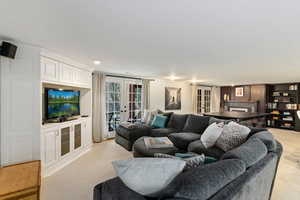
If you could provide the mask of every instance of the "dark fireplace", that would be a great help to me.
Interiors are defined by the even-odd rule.
[[[224,107],[224,111],[228,111],[233,112],[231,111],[238,112],[257,112],[258,106],[258,102],[243,102],[227,101],[229,102],[225,102]]]

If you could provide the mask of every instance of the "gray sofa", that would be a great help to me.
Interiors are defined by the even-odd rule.
[[[251,132],[247,141],[238,147],[227,152],[224,152],[216,147],[205,149],[196,134],[201,135],[204,125],[207,125],[217,120],[212,118],[205,118],[199,123],[190,123],[195,121],[200,116],[187,116],[187,120],[181,131],[169,134],[168,137],[176,143],[177,147],[184,148],[188,151],[192,151],[198,153],[204,153],[218,158],[217,162],[189,170],[178,175],[169,185],[160,192],[158,198],[151,198],[142,196],[128,188],[118,177],[109,180],[103,183],[98,184],[94,189],[94,200],[127,200],[125,199],[138,200],[158,199],[165,200],[267,200],[271,198],[272,191],[278,165],[282,152],[282,146],[273,137],[271,133],[266,130],[262,129],[251,128]],[[173,122],[171,117],[169,124]],[[183,127],[178,125],[177,128]]]

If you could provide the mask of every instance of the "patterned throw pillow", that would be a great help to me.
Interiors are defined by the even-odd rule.
[[[161,153],[156,153],[155,152],[154,157],[159,158],[166,158],[175,159],[184,160],[186,163],[184,170],[187,170],[198,167],[204,164],[205,158],[204,154],[195,156],[188,158],[182,159],[182,158],[170,155]]]
[[[246,141],[249,134],[251,130],[247,127],[239,124],[235,122],[231,122],[228,124],[224,125],[222,134],[220,136],[216,142],[216,146],[226,152],[242,144]]]

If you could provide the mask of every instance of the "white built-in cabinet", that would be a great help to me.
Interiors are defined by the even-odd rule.
[[[78,116],[78,118],[74,120],[60,123],[48,123],[41,125],[41,143],[40,147],[41,151],[42,169],[42,176],[48,176],[52,174],[78,158],[79,157],[91,149],[92,143],[92,119],[91,115],[92,105],[92,69],[86,66],[64,57],[52,53],[47,51],[42,51],[40,59],[41,71],[41,92],[46,87],[52,88],[72,89],[80,91],[80,114],[90,116],[88,117],[82,117]],[[42,110],[44,109],[45,104],[42,92],[40,98]],[[44,112],[41,112],[42,117]]]
[[[90,118],[79,118],[79,119],[67,122],[54,124],[47,124],[42,127],[42,153],[43,151],[42,160],[44,166],[43,176],[48,176],[71,162],[90,149],[92,142],[91,126],[91,122]]]
[[[45,83],[59,84],[62,85],[79,87],[83,88],[87,88],[91,87],[90,83],[91,77],[91,72],[87,70],[72,66],[72,65],[57,61],[51,58],[41,56],[41,71],[42,81]]]
[[[59,62],[43,57],[41,59],[41,68],[42,80],[47,81],[59,81],[60,77],[59,78],[60,71],[59,73],[60,69]]]

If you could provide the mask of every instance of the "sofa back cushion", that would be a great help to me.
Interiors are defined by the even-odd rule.
[[[277,145],[276,141],[273,136],[269,131],[260,131],[262,132],[258,132],[251,136],[250,138],[257,138],[261,140],[266,146],[268,150],[268,151],[272,152],[276,151]]]
[[[210,117],[206,116],[190,115],[187,118],[185,125],[183,129],[183,132],[190,132],[202,134],[208,126],[209,125],[209,121]]]
[[[229,120],[219,119],[214,117],[210,117],[209,121],[209,125],[215,123],[219,123],[224,122],[222,123],[227,124],[233,120]]]
[[[168,126],[166,127],[176,129],[176,131],[182,131],[182,129],[183,129],[186,122],[186,120],[188,116],[189,115],[183,114],[172,114],[172,115],[168,123]]]
[[[267,151],[268,153],[266,146],[260,139],[256,138],[250,138],[243,144],[238,147],[227,152],[223,155],[221,159],[239,159],[245,162],[247,168],[250,167],[255,164],[267,155]]]
[[[245,172],[246,168],[244,162],[235,158],[230,160],[224,160],[210,164],[205,165],[195,168],[189,170],[185,172],[180,174],[164,189],[160,193],[160,198],[163,199],[166,197],[172,197],[176,199],[183,199],[192,200],[207,199],[209,198],[226,185]]]

